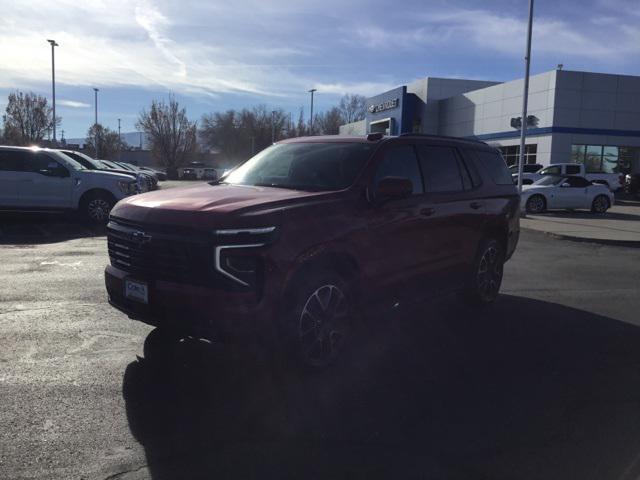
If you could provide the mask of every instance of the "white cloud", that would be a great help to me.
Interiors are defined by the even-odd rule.
[[[316,83],[313,88],[316,88],[322,94],[328,94],[343,95],[347,93],[355,93],[367,96],[373,96],[385,91],[389,90],[397,86],[389,83],[373,82],[357,82],[353,83]]]
[[[62,100],[56,100],[56,104],[62,106],[74,108],[88,108],[92,106],[88,103],[81,102],[77,101],[61,99]]]

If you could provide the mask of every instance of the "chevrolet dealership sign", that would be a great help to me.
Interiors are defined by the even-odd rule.
[[[399,104],[399,99],[397,98],[395,99],[389,100],[376,104],[370,105],[367,110],[371,113],[375,113],[396,108]]]

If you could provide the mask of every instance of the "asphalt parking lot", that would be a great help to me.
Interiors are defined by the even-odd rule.
[[[453,299],[402,306],[372,319],[343,363],[322,373],[303,376],[284,374],[258,362],[244,347],[188,342],[179,346],[163,369],[150,356],[150,327],[131,321],[107,305],[101,273],[108,260],[103,230],[65,216],[4,216],[0,223],[0,478],[84,479],[259,478],[602,479],[633,479],[640,473],[640,249],[578,243],[554,239],[537,232],[524,231],[517,252],[507,266],[501,299],[490,311],[471,311]]]

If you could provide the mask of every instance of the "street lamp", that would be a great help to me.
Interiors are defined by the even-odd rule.
[[[98,123],[98,93],[99,89],[94,87],[93,89],[94,91],[94,99],[95,97],[94,106],[95,106],[94,111],[95,116],[94,125],[97,125]]]
[[[50,43],[51,47],[52,74],[52,95],[53,117],[53,139],[54,145],[56,142],[56,114],[55,91],[55,60],[54,47],[59,46],[54,39],[47,39],[47,42]]]
[[[275,143],[275,114],[278,112],[274,110],[274,111],[271,112],[272,133],[272,144]]]
[[[528,120],[527,112],[528,104],[529,79],[530,69],[531,46],[532,32],[533,12],[534,0],[529,0],[529,15],[528,22],[527,41],[525,61],[525,72],[523,94],[522,114],[521,116],[522,122],[520,140],[520,148],[518,166],[518,193],[522,194],[523,169],[525,154],[526,132]]]
[[[118,159],[121,160],[121,148],[122,144],[121,135],[121,120],[122,119],[118,118],[118,143]]]
[[[94,121],[94,140],[95,152],[96,158],[100,158],[99,153],[99,141],[97,125],[98,125],[98,113],[97,115],[98,107],[98,93],[99,89],[94,87],[94,99],[95,97],[94,106],[95,104],[94,113],[95,116]]]
[[[314,97],[314,93],[318,90],[314,88],[311,89],[307,91],[312,94],[311,95],[311,99],[310,116],[310,134],[313,135],[313,115]]]

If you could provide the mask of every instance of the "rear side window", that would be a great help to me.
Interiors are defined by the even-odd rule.
[[[23,161],[21,157],[22,157],[23,153],[18,151],[0,151],[0,171],[22,171],[22,165]]]
[[[477,160],[478,167],[485,170],[496,185],[513,185],[513,180],[506,163],[498,151],[473,150]]]
[[[413,185],[413,194],[419,194],[423,193],[423,186],[417,159],[412,145],[400,145],[389,147],[384,153],[383,159],[379,165],[376,173],[375,180],[376,186],[380,180],[386,177],[399,177],[409,179]]]
[[[580,166],[578,165],[567,165],[566,168],[566,174],[571,175],[581,174],[580,173]]]
[[[426,192],[451,192],[462,191],[464,188],[460,169],[455,151],[453,147],[426,145],[419,145],[418,149],[424,184]],[[467,176],[467,184],[470,180]]]

